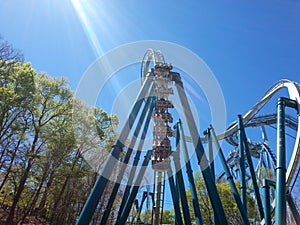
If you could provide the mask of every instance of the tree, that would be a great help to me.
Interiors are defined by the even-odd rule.
[[[175,218],[174,211],[172,210],[164,209],[163,212],[162,220],[162,224],[174,224],[175,222]],[[146,218],[146,212],[142,212],[140,216],[140,222],[144,222],[151,223],[151,220],[152,210],[148,210],[147,215],[148,220],[146,221],[145,222]]]
[[[228,223],[234,225],[238,224],[242,224],[242,220],[236,203],[231,191],[229,183],[225,182],[221,183],[217,183],[217,187],[225,212]],[[195,183],[198,195],[199,204],[204,225],[205,224],[213,224],[213,210],[210,202],[209,197],[204,181],[200,175],[196,175]],[[247,196],[248,214],[249,218],[253,218],[254,220],[258,221],[258,214],[254,199],[247,192]],[[192,220],[195,220],[195,216],[194,214],[191,193],[189,189],[187,192],[188,202],[190,210]],[[239,184],[237,181],[236,185],[239,186]]]
[[[74,224],[95,182],[97,174],[85,160],[83,155],[93,151],[101,150],[98,155],[100,160],[95,161],[100,168],[115,139],[115,129],[118,122],[116,117],[98,108],[92,108],[84,112],[80,117],[85,126],[86,137],[93,137],[93,139],[77,140],[74,123],[74,105],[83,107],[83,103],[75,99],[73,93],[65,79],[61,78],[53,78],[45,73],[38,73],[31,67],[30,63],[22,63],[22,56],[7,43],[0,38],[0,147],[0,201],[2,206],[8,210],[8,216],[6,220],[0,219],[0,223],[11,224],[19,223],[26,224],[27,218],[33,216],[42,217],[54,224]],[[95,128],[92,135],[89,127],[92,123]]]

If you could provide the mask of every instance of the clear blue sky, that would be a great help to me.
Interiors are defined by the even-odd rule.
[[[71,86],[75,89],[81,76],[90,64],[99,56],[113,48],[129,42],[153,39],[173,42],[188,48],[197,54],[206,62],[213,72],[221,85],[225,97],[229,122],[236,118],[236,114],[245,113],[274,82],[282,78],[300,81],[300,1],[216,1],[161,1],[155,0],[151,1],[81,0],[15,0],[0,0],[0,17],[1,25],[0,34],[17,48],[23,51],[26,60],[31,62],[38,71],[45,71],[53,76],[64,76],[69,79]]]
[[[186,1],[154,0],[150,1],[88,0],[0,0],[0,34],[17,48],[23,51],[26,61],[30,61],[38,71],[44,71],[53,76],[64,76],[68,78],[73,89],[75,89],[82,75],[89,65],[106,52],[120,45],[135,41],[148,40],[159,40],[173,42],[188,48],[201,57],[208,65],[214,73],[222,88],[226,103],[227,114],[229,123],[236,119],[237,114],[247,112],[275,81],[284,78],[300,82],[300,0],[231,1],[204,1],[200,0]]]

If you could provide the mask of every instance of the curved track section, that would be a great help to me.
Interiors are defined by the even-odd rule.
[[[244,125],[251,121],[254,117],[264,106],[274,95],[276,93],[281,89],[286,88],[289,94],[289,98],[297,101],[299,108],[300,100],[300,87],[298,83],[292,81],[286,80],[280,80],[273,85],[259,101],[255,104],[253,108],[246,113],[243,117]],[[293,151],[287,171],[287,187],[289,187],[293,179],[294,174],[297,169],[297,166],[299,162],[300,154],[300,117],[298,114],[298,123],[296,127],[296,131],[297,131],[295,143]],[[237,132],[238,126],[237,120],[236,122],[232,123],[224,133],[218,135],[218,139],[230,139]]]
[[[150,68],[154,68],[154,66],[160,64],[165,64],[164,56],[163,55],[161,51],[159,50],[148,49],[145,54],[142,61],[141,70],[141,76],[142,82],[144,77],[150,74],[151,70]],[[153,63],[154,65],[150,67],[150,64]]]

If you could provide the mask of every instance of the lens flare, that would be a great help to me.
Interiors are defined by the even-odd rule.
[[[100,17],[100,13],[97,13],[94,6],[92,2],[90,1],[72,0],[72,4],[84,29],[88,39],[93,48],[94,52],[95,52],[96,56],[101,56],[104,52],[102,47],[100,43],[94,28],[94,22],[97,21],[101,26],[100,22],[103,20]]]

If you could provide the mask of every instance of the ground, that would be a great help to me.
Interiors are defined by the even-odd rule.
[[[28,216],[25,220],[25,222],[21,225],[49,225],[49,224],[45,219],[34,216]],[[9,208],[0,207],[0,225],[4,225],[9,212]],[[18,222],[20,223],[16,223],[16,225],[20,225],[22,223]]]

